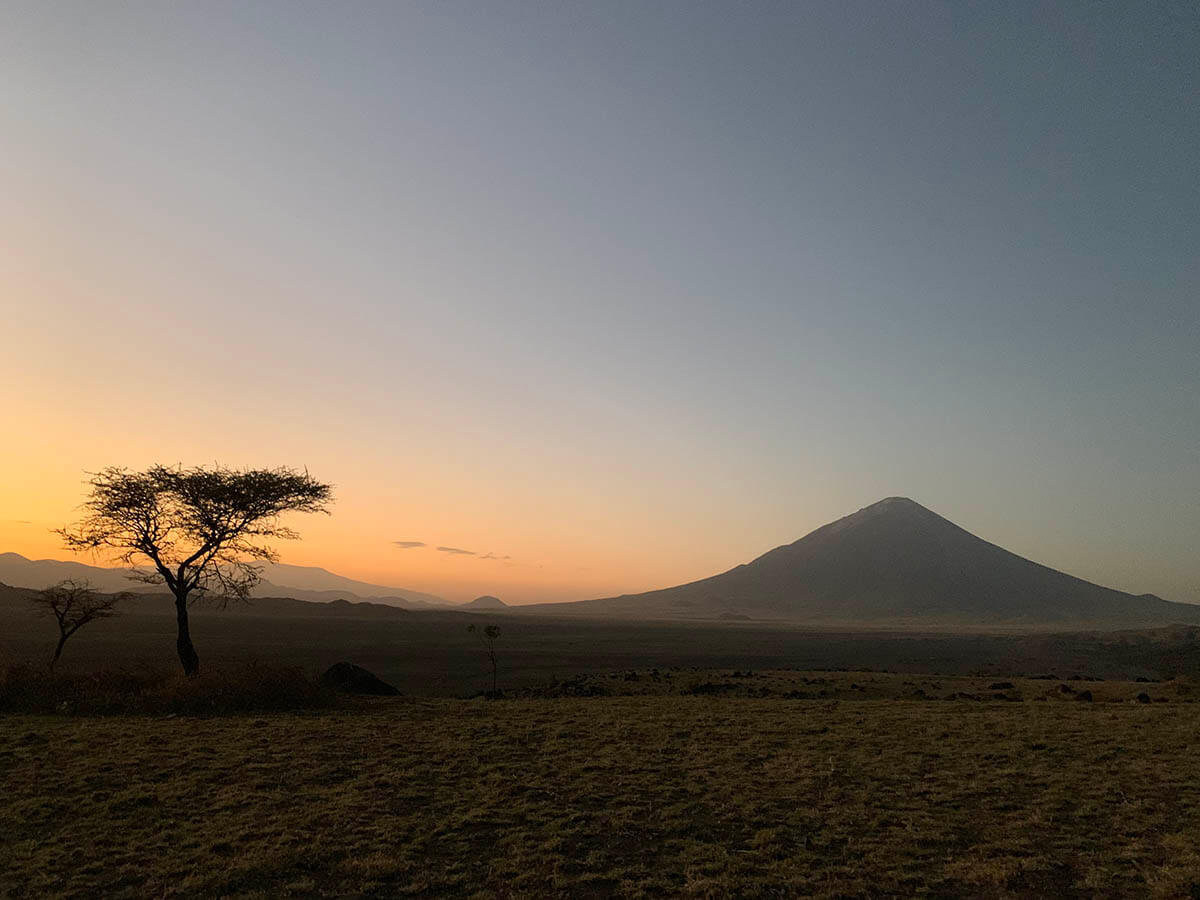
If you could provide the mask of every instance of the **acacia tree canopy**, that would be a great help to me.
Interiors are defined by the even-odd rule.
[[[241,470],[219,466],[187,468],[158,465],[139,473],[111,466],[89,478],[90,494],[83,506],[85,514],[79,522],[58,531],[71,550],[106,552],[132,568],[130,578],[151,584],[164,583],[175,597],[179,630],[177,645],[185,671],[191,674],[199,668],[188,630],[187,603],[198,597],[220,601],[245,600],[261,577],[261,563],[278,561],[270,541],[299,538],[298,534],[279,520],[287,512],[327,512],[332,499],[330,486],[292,468]]]

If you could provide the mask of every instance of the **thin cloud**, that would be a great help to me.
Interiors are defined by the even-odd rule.
[[[500,555],[490,552],[477,558],[483,560],[491,560],[504,561],[513,559],[510,555]]]
[[[423,548],[427,546],[426,542],[418,541],[393,541],[392,544],[401,549],[406,549]]]
[[[458,548],[443,546],[439,546],[436,548],[439,552],[443,552],[452,555],[467,555],[474,556],[476,551],[472,551]]]

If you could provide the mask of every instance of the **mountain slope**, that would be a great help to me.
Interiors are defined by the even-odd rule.
[[[321,568],[293,566],[282,564],[266,564],[264,568],[264,577],[254,592],[255,597],[290,597],[311,602],[331,602],[339,599],[364,600],[396,606],[416,608],[444,608],[450,606],[443,598],[420,592],[371,584],[342,577]],[[73,561],[47,560],[30,560],[17,553],[0,553],[0,581],[9,585],[39,589],[68,578],[87,579],[94,589],[106,592],[130,591],[139,592],[162,592],[162,586],[152,586],[130,581],[126,575],[127,569],[93,566]]]
[[[722,574],[664,590],[572,604],[543,605],[539,611],[585,613],[683,617],[740,614],[777,619],[889,624],[909,621],[942,622],[959,624],[1088,622],[1157,623],[1200,621],[1200,607],[1171,603],[1149,595],[1139,597],[1096,585],[1027,560],[977,537],[908,498],[887,498]]]

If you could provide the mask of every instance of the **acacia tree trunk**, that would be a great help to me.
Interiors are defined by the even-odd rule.
[[[199,668],[199,659],[191,640],[189,626],[186,594],[176,597],[177,624],[178,628],[177,641],[177,651],[185,673],[189,676],[195,675]]]
[[[60,633],[60,638],[58,642],[52,658],[49,664],[48,668],[52,671],[59,659],[66,641],[70,634],[62,630]]]

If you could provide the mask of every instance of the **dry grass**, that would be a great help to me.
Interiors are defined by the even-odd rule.
[[[1200,892],[1200,764],[1192,745],[1200,723],[1200,705],[1184,703],[753,699],[667,695],[503,701],[381,700],[320,714],[186,718],[0,717],[0,896],[328,895],[627,896],[932,896],[1185,897]],[[857,683],[863,675],[791,675]]]

